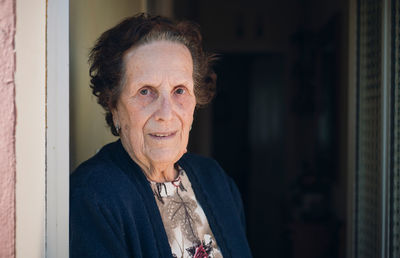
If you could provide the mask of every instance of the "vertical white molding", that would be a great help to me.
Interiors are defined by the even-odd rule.
[[[32,258],[45,257],[45,177],[46,173],[45,160],[46,153],[45,148],[45,120],[46,60],[46,1],[40,0],[16,0],[16,34],[15,38],[16,48],[16,72],[15,76],[16,86],[16,109],[17,113],[16,134],[16,258]]]
[[[47,142],[46,146],[47,160],[47,176],[46,195],[47,199],[46,206],[46,257],[69,258],[69,149],[69,0],[48,0],[47,41]]]

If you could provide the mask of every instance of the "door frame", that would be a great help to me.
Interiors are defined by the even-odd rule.
[[[45,235],[46,241],[46,257],[69,257],[69,162],[69,50],[69,0],[48,0],[47,5],[47,19],[46,66],[47,70],[46,115],[46,231]]]

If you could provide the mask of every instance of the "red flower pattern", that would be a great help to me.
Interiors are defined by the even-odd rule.
[[[208,258],[208,255],[204,248],[202,244],[196,248],[196,251],[194,256],[192,257],[197,258]]]

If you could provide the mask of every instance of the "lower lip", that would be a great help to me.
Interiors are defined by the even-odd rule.
[[[152,139],[161,140],[167,140],[173,138],[176,134],[176,132],[173,133],[167,136],[158,136],[150,134],[149,135]]]

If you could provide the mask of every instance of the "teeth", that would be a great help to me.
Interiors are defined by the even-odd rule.
[[[165,137],[170,135],[172,134],[154,134],[155,136],[160,137]]]

